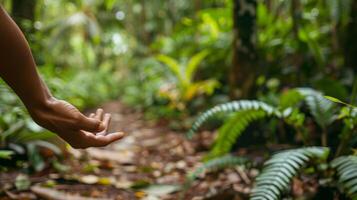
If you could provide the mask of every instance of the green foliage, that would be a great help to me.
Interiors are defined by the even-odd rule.
[[[345,156],[339,157],[332,161],[331,164],[332,168],[336,169],[337,173],[337,177],[338,183],[341,189],[349,195],[352,199],[356,199],[357,197],[357,156],[351,156],[353,155],[349,156]]]
[[[45,131],[31,120],[26,110],[22,105],[16,95],[12,92],[6,87],[0,85],[1,91],[5,95],[1,95],[0,98],[1,107],[0,108],[0,147],[6,146],[9,143],[14,143],[23,144],[32,141],[46,139],[52,137],[55,135]]]
[[[250,110],[259,110],[263,111],[268,115],[278,114],[279,112],[273,107],[263,102],[252,100],[239,100],[241,101],[236,101],[222,104],[214,107],[210,109],[199,115],[188,132],[187,137],[191,138],[205,122],[209,119],[216,116],[217,114],[222,113],[226,114],[235,112],[239,111]]]
[[[191,101],[195,97],[201,94],[207,94],[209,95],[213,93],[215,88],[217,88],[219,84],[216,80],[212,79],[200,81],[194,81],[195,75],[198,69],[199,65],[208,54],[208,51],[203,51],[196,54],[191,58],[184,65],[180,64],[174,59],[165,55],[158,55],[157,58],[158,60],[166,65],[174,76],[176,80],[176,84],[172,87],[174,88],[160,89],[159,95],[165,97],[170,100],[170,105],[175,108],[182,110],[186,107],[187,102]]]
[[[53,152],[60,157],[62,153],[60,149],[50,141],[54,138],[55,134],[45,130],[33,122],[26,110],[16,95],[1,83],[0,87],[2,95],[0,95],[0,148],[11,149],[14,154],[26,155],[31,168],[38,172],[45,168],[45,161],[39,152],[39,148],[44,148]],[[118,90],[115,90],[117,84],[116,79],[111,76],[112,71],[110,68],[102,67],[96,71],[88,70],[84,70],[78,74],[76,70],[66,70],[61,72],[62,77],[56,77],[58,72],[53,68],[46,66],[41,69],[42,73],[51,90],[57,98],[64,99],[72,103],[81,109],[98,104],[102,101],[116,97]]]
[[[193,172],[188,174],[187,178],[189,181],[193,181],[194,180],[202,174],[206,172],[210,172],[215,171],[226,168],[233,167],[239,165],[245,164],[246,163],[246,159],[240,157],[236,157],[231,155],[225,155],[208,161],[206,162],[201,166],[194,170],[196,171]]]
[[[334,97],[328,96],[324,96],[325,98],[333,102],[345,105],[345,106],[353,108],[357,108],[357,107],[350,104],[344,102]]]
[[[258,109],[259,110],[250,109],[246,110],[238,111],[229,119],[225,122],[223,126],[219,129],[217,138],[214,144],[208,157],[211,158],[219,156],[228,153],[236,142],[239,137],[249,124],[260,119],[265,118],[268,114],[266,111]]]
[[[252,191],[251,198],[252,200],[259,199],[276,200],[281,199],[282,194],[287,191],[290,186],[293,177],[297,176],[298,172],[304,167],[311,161],[326,160],[329,153],[329,149],[322,147],[306,147],[306,148],[287,150],[280,152],[276,154],[264,164],[264,167],[261,174],[256,178],[255,186]]]
[[[95,70],[87,69],[83,69],[79,74],[77,69],[69,69],[61,71],[60,76],[61,77],[57,77],[56,69],[51,68],[46,66],[46,70],[42,71],[46,82],[55,96],[60,99],[63,99],[71,103],[77,107],[81,109],[92,107],[96,105],[101,102],[108,100],[113,99],[117,97],[119,93],[118,81],[118,77],[113,76],[114,71],[111,67],[107,66],[103,66]]]
[[[5,150],[0,150],[0,159],[10,159],[11,157],[14,153],[13,151]]]
[[[188,188],[191,186],[194,180],[204,173],[218,171],[218,170],[236,166],[240,165],[244,165],[247,161],[245,158],[233,156],[228,154],[223,156],[212,159],[206,162],[202,165],[197,168],[192,172],[187,174],[185,183],[184,184],[184,189],[182,193],[182,197],[183,197]]]
[[[26,24],[22,28],[29,42],[39,70],[45,81],[56,98],[63,99],[82,109],[98,105],[100,103],[117,97],[119,93],[117,70],[118,66],[122,65],[123,59],[118,56],[127,51],[127,46],[131,38],[121,31],[114,14],[117,2],[107,0],[103,2],[89,1],[36,1],[34,11],[26,4],[24,12],[33,12],[35,19],[31,22],[27,19],[22,20],[22,16],[14,16],[19,25]],[[59,156],[60,149],[48,140],[53,138],[55,134],[46,131],[33,122],[26,110],[15,94],[8,89],[2,81],[0,87],[0,149],[10,149],[16,154],[26,155],[31,167],[38,171],[43,169],[45,161],[39,153],[40,148],[49,149]],[[6,10],[11,11],[12,5],[10,1],[6,1]]]
[[[229,114],[233,113],[218,130],[218,134],[215,140],[210,152],[207,157],[211,159],[225,154],[229,152],[240,136],[250,124],[260,119],[274,117],[291,126],[295,129],[297,135],[304,144],[315,144],[310,140],[311,135],[306,127],[307,119],[311,119],[322,128],[321,143],[324,147],[329,144],[327,140],[328,136],[327,128],[334,122],[338,120],[342,121],[346,128],[340,133],[341,143],[338,148],[339,154],[342,149],[346,149],[346,141],[353,136],[354,128],[356,125],[356,118],[354,115],[354,110],[346,109],[342,109],[339,115],[337,105],[327,99],[319,92],[309,88],[297,88],[282,93],[279,97],[279,104],[275,107],[261,101],[247,100],[236,101],[222,104],[214,107],[199,115],[186,135],[191,138],[208,119],[215,117],[220,114]],[[311,116],[304,112],[302,108],[305,103]]]
[[[324,128],[331,124],[332,122],[336,120],[336,105],[331,102],[324,97],[323,94],[315,90],[308,88],[299,88],[298,90],[300,94],[304,96],[307,105],[316,122],[322,127]]]
[[[284,109],[287,108],[295,106],[299,106],[298,105],[304,98],[304,96],[300,94],[300,92],[296,90],[292,89],[293,90],[288,90],[281,93],[279,97],[279,106]]]

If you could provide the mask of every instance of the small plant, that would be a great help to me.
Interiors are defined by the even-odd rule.
[[[181,194],[181,198],[182,200],[184,196],[189,187],[191,187],[192,183],[202,174],[208,172],[218,171],[218,170],[230,167],[234,167],[238,165],[242,165],[246,164],[247,160],[247,159],[241,157],[233,156],[228,154],[208,161],[203,164],[192,172],[190,173],[186,176],[186,180],[184,184],[183,190]]]
[[[196,97],[201,94],[205,94],[209,95],[213,93],[215,89],[220,85],[216,80],[212,79],[200,81],[195,81],[194,78],[200,64],[203,60],[208,54],[208,51],[203,51],[196,54],[191,58],[185,64],[181,64],[176,60],[168,56],[164,55],[158,55],[157,58],[158,60],[166,65],[172,74],[175,78],[175,83],[173,84],[166,85],[160,89],[159,95],[166,98],[170,101],[170,106],[177,109],[182,110],[186,107],[186,104]]]
[[[346,192],[352,199],[357,199],[357,156],[349,155],[351,156],[342,156],[337,158],[331,162],[331,167],[335,169],[336,170],[337,180],[338,185],[341,189],[341,190]]]
[[[326,160],[329,153],[329,149],[322,147],[310,147],[298,149],[287,150],[280,152],[276,154],[264,164],[264,167],[260,175],[256,178],[255,185],[252,191],[251,198],[252,200],[261,199],[277,200],[281,198],[283,192],[287,191],[291,184],[292,179],[297,176],[300,170],[307,165],[310,161],[317,161]]]
[[[356,156],[347,156],[337,157],[351,147],[350,139],[355,136],[357,124],[357,109],[347,104],[342,104],[347,106],[340,108],[335,104],[336,100],[331,98],[325,98],[322,93],[309,88],[296,88],[284,93],[280,96],[278,105],[271,105],[261,101],[249,100],[243,100],[226,103],[214,107],[201,114],[193,124],[187,135],[190,139],[206,121],[221,114],[225,114],[229,116],[222,126],[218,131],[218,135],[210,152],[208,158],[213,160],[207,161],[207,165],[210,166],[210,161],[215,162],[228,157],[221,157],[231,150],[236,141],[249,124],[260,119],[273,117],[291,126],[304,137],[304,142],[310,141],[310,134],[305,124],[307,119],[313,119],[315,123],[322,131],[320,144],[324,147],[308,147],[296,149],[285,150],[277,153],[272,158],[265,162],[262,172],[257,178],[251,195],[251,199],[263,199],[274,200],[280,199],[287,191],[290,187],[292,179],[297,176],[300,171],[308,165],[317,166],[324,165],[328,166],[326,169],[322,168],[317,169],[330,173],[322,173],[330,185],[338,187],[340,191],[346,194],[353,199],[357,199],[357,175]],[[331,162],[328,160],[330,151],[328,140],[328,127],[337,121],[343,125],[343,129],[339,135],[340,139],[335,155],[330,157],[336,157]],[[197,171],[203,170],[199,167]]]
[[[39,152],[39,148],[45,148],[50,150],[59,156],[62,152],[57,146],[47,141],[49,139],[55,136],[52,132],[46,131],[33,122],[15,95],[5,87],[1,87],[1,93],[6,94],[0,96],[0,104],[1,102],[0,111],[0,159],[6,159],[7,164],[11,158],[16,155],[26,155],[30,165],[35,171],[41,171],[45,166],[44,161]]]
[[[321,129],[322,131],[320,144],[323,146],[328,146],[328,127],[337,120],[343,120],[346,125],[349,124],[349,128],[345,130],[346,134],[350,136],[353,131],[353,119],[350,118],[354,112],[344,112],[344,114],[339,114],[337,105],[325,98],[322,93],[309,88],[297,88],[284,93],[281,95],[279,105],[270,105],[262,101],[250,100],[243,100],[226,103],[216,106],[203,113],[197,118],[188,132],[186,137],[191,138],[208,119],[218,116],[220,114],[224,114],[229,116],[223,125],[219,128],[217,138],[215,141],[209,157],[212,158],[223,155],[229,152],[239,137],[251,123],[264,118],[271,118],[280,120],[296,129],[296,133],[300,136],[305,144],[310,140],[308,130],[305,125],[307,116],[301,108],[305,104],[312,118]],[[342,108],[340,112],[344,111]]]
[[[264,164],[264,167],[261,174],[256,178],[255,185],[252,191],[251,200],[261,199],[264,200],[276,200],[281,199],[282,194],[286,192],[290,187],[292,178],[297,176],[298,172],[302,170],[309,162],[314,166],[321,164],[326,163],[329,153],[329,149],[325,147],[308,147],[298,149],[286,150],[276,154]],[[346,193],[350,198],[355,199],[357,198],[357,156],[343,156],[335,159],[328,163],[330,167],[325,170],[333,170],[331,177],[323,177],[329,180],[329,185],[334,185],[339,188],[342,193]]]
[[[280,117],[282,114],[280,111],[269,105],[263,102],[258,101],[240,100],[242,101],[237,101],[223,104],[216,106],[200,115],[193,125],[191,129],[188,133],[188,136],[190,139],[193,135],[202,124],[210,118],[213,117],[219,113],[235,113],[225,123],[218,131],[218,136],[210,153],[209,157],[217,157],[225,154],[229,152],[231,148],[235,143],[237,139],[250,123],[269,116],[276,116]]]

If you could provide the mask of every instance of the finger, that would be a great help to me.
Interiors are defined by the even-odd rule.
[[[107,113],[105,113],[103,119],[102,123],[104,124],[105,128],[103,131],[96,133],[96,135],[107,135],[107,131],[109,127],[111,118],[111,114]]]
[[[106,128],[105,129],[105,130],[97,134],[98,135],[106,135],[107,133],[107,131],[109,127],[111,119],[111,114],[107,113],[105,115],[104,113],[103,121],[102,121]]]
[[[81,130],[92,132],[100,132],[106,129],[105,125],[99,120],[94,118],[85,117],[84,115],[82,116],[81,116],[79,120],[77,126],[78,124],[78,129]]]
[[[90,113],[89,118],[94,118],[95,116],[95,114],[94,113]]]
[[[111,143],[123,138],[125,135],[125,133],[123,132],[113,132],[115,133],[110,133],[104,136],[102,135],[97,135],[95,136],[97,141],[99,142],[99,146],[105,146]]]
[[[95,117],[96,119],[102,121],[103,119],[103,113],[104,113],[103,109],[99,108],[100,109],[97,109]]]
[[[105,135],[96,135],[85,133],[83,134],[86,134],[86,140],[88,141],[88,145],[90,146],[97,147],[102,147],[107,145],[124,137],[125,134],[122,132],[114,132],[116,133],[112,133]]]

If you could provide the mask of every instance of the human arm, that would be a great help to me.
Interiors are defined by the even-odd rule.
[[[40,76],[37,71],[35,62],[28,44],[24,36],[16,24],[0,5],[0,76],[14,91],[19,97],[29,112],[34,121],[43,127],[58,134],[63,139],[68,142],[71,146],[78,148],[84,148],[94,146],[104,146],[123,137],[123,133],[119,132],[107,134],[107,130],[110,119],[110,114],[103,114],[103,110],[98,110],[97,113],[89,117],[84,116],[77,108],[67,102],[54,98]]]

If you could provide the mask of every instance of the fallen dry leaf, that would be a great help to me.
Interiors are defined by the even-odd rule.
[[[97,148],[88,148],[90,149],[86,149],[86,151],[91,158],[99,160],[108,160],[117,162],[121,164],[132,164],[134,161],[134,156],[135,156],[134,152],[125,150],[117,151],[106,150]]]
[[[31,189],[32,193],[33,192],[40,197],[45,199],[52,200],[71,200],[69,199],[78,200],[109,200],[111,199],[105,198],[95,198],[85,197],[77,195],[73,195],[63,192],[53,189],[46,188],[39,186],[32,186]]]

